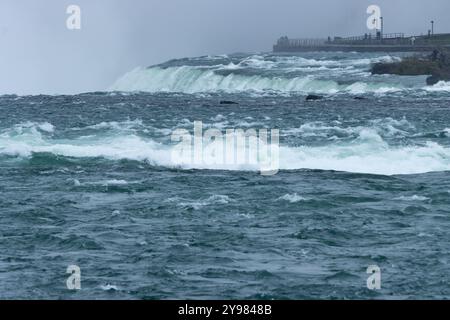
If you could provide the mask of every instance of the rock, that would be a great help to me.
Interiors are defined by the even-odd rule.
[[[432,75],[426,79],[427,86],[428,85],[434,85],[441,81],[450,81],[450,69],[449,71],[443,72],[437,72]]]
[[[238,103],[233,101],[223,100],[225,101],[220,101],[220,104],[223,105],[236,105],[240,103]]]
[[[323,99],[323,97],[318,95],[313,95],[311,94],[306,97],[306,101],[312,101],[319,100]]]
[[[433,75],[429,77],[426,80],[427,85],[431,86],[436,84],[440,81],[441,81],[439,76]]]
[[[447,50],[443,50],[435,49],[431,55],[419,57],[418,56],[405,58],[401,62],[387,63],[377,63],[372,66],[371,70],[372,74],[390,74],[410,76],[425,75],[429,76],[426,81],[427,85],[433,85],[441,81],[450,81],[450,52]]]
[[[363,97],[362,97],[357,96],[352,99],[356,100],[367,100],[367,98]]]
[[[409,57],[411,58],[406,58],[399,62],[387,63],[377,63],[373,65],[371,70],[372,74],[389,74],[409,76],[427,75],[431,75],[439,68],[436,62],[431,60],[414,57]]]

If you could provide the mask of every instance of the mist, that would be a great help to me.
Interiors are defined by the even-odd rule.
[[[342,36],[360,35],[368,32],[366,25],[368,4],[380,5],[385,23],[385,33],[403,32],[409,35],[427,33],[431,20],[435,20],[435,33],[450,32],[450,21],[447,16],[450,11],[450,2],[446,0],[370,0],[317,0],[313,1],[291,0],[124,0],[42,0],[3,0],[0,4],[0,94],[71,94],[83,92],[105,90],[121,75],[138,66],[148,66],[175,58],[243,52],[270,52],[276,39],[283,35],[291,37],[320,38],[337,35]],[[66,26],[67,14],[66,9],[71,3],[81,7],[81,30],[69,30]]]

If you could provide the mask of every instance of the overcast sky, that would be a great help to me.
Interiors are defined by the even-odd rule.
[[[193,0],[0,0],[0,94],[73,93],[107,89],[119,76],[137,66],[148,66],[174,58],[212,54],[270,51],[273,44],[280,35],[294,37],[323,37],[338,35],[347,36],[368,33],[366,26],[368,4],[380,5],[385,21],[385,32],[404,32],[410,34],[426,34],[432,19],[436,21],[435,32],[450,32],[450,0]],[[80,5],[82,22],[81,30],[67,30],[66,25],[66,8],[72,4]]]

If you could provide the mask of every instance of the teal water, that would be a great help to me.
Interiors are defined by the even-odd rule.
[[[0,96],[0,298],[43,299],[378,299],[449,298],[448,274],[450,229],[450,93],[445,82],[426,89],[423,77],[406,78],[371,76],[367,71],[371,62],[397,58],[372,55],[315,53],[310,56],[224,56],[177,60],[147,69],[138,69],[118,80],[110,89],[122,92],[89,93],[70,96]],[[264,176],[250,169],[176,166],[170,160],[171,132],[181,128],[192,131],[194,121],[202,121],[206,128],[280,129],[280,172],[273,176]],[[67,266],[76,264],[81,268],[81,291],[71,291],[66,288]],[[368,265],[378,265],[382,271],[382,290],[367,290]],[[323,94],[325,99],[313,102],[304,102],[306,93]],[[236,101],[236,105],[219,104],[224,100]]]

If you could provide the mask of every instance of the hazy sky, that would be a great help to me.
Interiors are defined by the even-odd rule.
[[[107,89],[120,75],[138,66],[147,66],[174,58],[212,54],[270,51],[273,44],[280,35],[294,37],[323,37],[338,35],[358,35],[368,32],[366,25],[368,5],[375,4],[380,5],[385,21],[385,32],[404,32],[410,34],[426,34],[432,19],[436,21],[435,32],[450,32],[450,0],[240,0],[20,0],[0,0],[0,94],[11,93],[25,94],[46,93],[74,93]],[[82,12],[82,30],[67,30],[66,25],[66,8],[72,4],[80,5]]]

